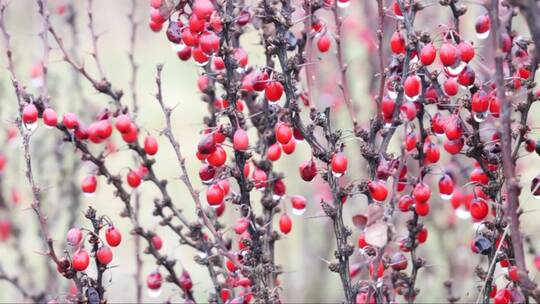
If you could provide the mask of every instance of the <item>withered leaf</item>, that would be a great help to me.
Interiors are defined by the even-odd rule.
[[[368,206],[368,210],[367,214],[368,220],[367,225],[368,227],[373,224],[383,219],[384,217],[384,209],[378,204],[372,204]]]
[[[363,231],[367,225],[368,221],[368,217],[367,216],[362,214],[357,214],[359,215],[354,215],[352,218],[353,223],[358,229]]]
[[[369,244],[376,247],[381,247],[385,245],[387,241],[388,225],[384,221],[380,220],[368,226],[365,231],[365,241]]]

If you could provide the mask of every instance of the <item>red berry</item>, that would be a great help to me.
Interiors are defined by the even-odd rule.
[[[455,155],[459,153],[462,149],[464,146],[464,140],[461,136],[459,139],[446,141],[443,145],[445,150],[449,153]]]
[[[387,118],[392,118],[395,106],[395,101],[387,97],[386,97],[382,99],[380,107],[381,107],[381,111],[384,117]]]
[[[405,95],[411,98],[413,98],[419,95],[421,91],[421,81],[420,77],[416,75],[412,75],[407,77],[404,83],[404,91]]]
[[[373,262],[369,263],[368,270],[371,277],[376,276],[376,278],[380,278],[383,276],[384,272],[384,265],[382,261],[381,262],[380,261],[376,270]]]
[[[454,182],[451,176],[447,174],[444,174],[439,180],[438,184],[439,188],[439,193],[444,196],[446,197],[451,196],[454,190]]]
[[[293,210],[293,214],[294,212],[295,214],[294,209],[295,211],[303,213],[307,205],[307,201],[304,196],[299,195],[295,195],[290,197]]]
[[[438,112],[434,114],[431,120],[431,128],[434,134],[439,135],[444,134],[444,130],[445,120],[442,115]]]
[[[405,40],[404,38],[399,31],[395,31],[397,32],[394,32],[391,38],[390,43],[391,51],[395,54],[400,54],[405,52]]]
[[[106,231],[106,240],[108,244],[112,247],[116,247],[120,244],[122,240],[122,236],[120,230],[113,226],[109,226]]]
[[[199,64],[202,65],[204,65],[208,62],[209,58],[206,54],[207,53],[203,52],[200,48],[193,48],[192,51],[192,56],[195,61]]]
[[[427,43],[422,49],[420,55],[420,60],[422,64],[427,66],[432,64],[434,61],[436,57],[436,49],[433,45],[432,43]]]
[[[217,52],[219,48],[220,41],[218,35],[212,31],[207,31],[203,33],[202,33],[199,38],[199,45],[202,51],[208,54],[212,54]]]
[[[163,241],[160,236],[156,235],[154,235],[151,240],[152,242],[152,244],[156,250],[160,250],[161,249],[163,245]]]
[[[108,120],[99,120],[101,121],[97,122],[95,126],[96,128],[95,130],[98,137],[103,140],[104,139],[106,139],[111,136],[112,132],[112,126],[109,122]]]
[[[492,96],[490,99],[490,101],[489,110],[491,114],[494,117],[498,118],[500,114],[500,104],[499,100],[496,96]]]
[[[476,183],[487,185],[489,181],[489,178],[484,172],[481,168],[474,168],[469,177],[470,181]]]
[[[162,4],[162,0],[151,0],[150,3],[151,7],[156,9],[160,8],[161,4]]]
[[[280,146],[277,142],[269,147],[266,154],[268,159],[271,161],[276,161],[280,158],[282,150]]]
[[[184,28],[181,33],[181,39],[184,44],[188,47],[192,47],[194,48],[198,46],[199,44],[199,35],[195,32],[193,31],[189,28]],[[190,28],[193,23],[192,24],[192,19],[190,19]],[[195,23],[199,20],[195,19]],[[190,56],[191,54],[191,49],[190,51]]]
[[[508,275],[511,280],[515,282],[519,282],[520,281],[519,268],[516,266],[511,266],[508,270]]]
[[[222,166],[226,161],[227,157],[226,151],[220,146],[217,146],[214,152],[211,153],[206,160],[208,161],[208,163],[216,167]]]
[[[236,48],[238,49],[235,49],[233,56],[238,63],[240,67],[245,67],[248,63],[248,55],[247,53],[244,49],[240,48]]]
[[[408,121],[411,121],[415,119],[417,115],[417,109],[416,105],[412,102],[406,102],[402,104],[400,108],[400,113],[402,118]]]
[[[141,176],[136,171],[132,170],[130,170],[127,176],[127,183],[133,188],[137,188],[141,183]]]
[[[184,270],[179,278],[180,286],[183,290],[188,291],[192,289],[193,285],[193,283],[190,276],[188,272]]]
[[[429,203],[416,203],[415,206],[415,212],[420,216],[426,216],[428,215],[430,210],[430,206]]]
[[[199,170],[199,176],[202,181],[208,181],[214,178],[216,171],[216,170],[213,166],[206,164],[204,164]]]
[[[306,161],[302,162],[299,168],[300,175],[303,180],[307,182],[312,181],[313,179],[317,174],[317,169],[315,161],[313,159]]]
[[[396,1],[394,1],[392,5],[393,11],[396,17],[399,19],[403,18],[403,14],[400,7],[398,2]]]
[[[234,226],[234,230],[236,234],[240,235],[244,233],[246,231],[250,224],[250,221],[246,218],[242,217],[237,220]]]
[[[461,71],[458,75],[457,79],[458,83],[462,85],[463,86],[468,87],[474,84],[475,78],[475,71],[468,65],[466,65]]]
[[[488,15],[486,14],[485,14],[478,17],[477,17],[475,25],[475,29],[478,34],[483,34],[489,31],[490,29],[490,19]]]
[[[98,260],[100,264],[105,265],[109,264],[112,260],[113,259],[113,255],[112,251],[109,246],[103,245],[97,250],[96,254],[97,260]]]
[[[216,149],[216,143],[214,134],[208,134],[204,135],[201,139],[198,144],[198,151],[202,154],[209,154],[215,151]]]
[[[238,151],[244,151],[248,149],[249,147],[249,139],[247,134],[244,130],[239,128],[235,132],[233,138],[233,148]]]
[[[415,187],[413,191],[413,196],[416,202],[421,204],[426,203],[427,203],[431,195],[431,190],[427,184],[423,183],[418,183]]]
[[[471,110],[474,112],[479,113],[483,113],[487,111],[489,107],[489,95],[487,94],[483,91],[479,91],[474,94],[473,95],[471,101]]]
[[[454,114],[451,114],[446,120],[446,122],[444,126],[444,129],[446,137],[450,140],[454,140],[458,139],[462,136],[463,132],[461,121],[458,115]]]
[[[206,194],[207,201],[210,205],[215,206],[219,205],[223,201],[224,195],[223,189],[217,184],[213,184],[208,187]]]
[[[183,61],[186,61],[190,59],[191,57],[191,48],[188,46],[186,46],[177,52],[177,54],[178,58]]]
[[[252,177],[254,181],[255,187],[258,189],[264,188],[266,185],[268,178],[268,177],[265,171],[262,170],[257,168],[254,172],[253,171]]]
[[[149,26],[152,31],[155,32],[159,32],[162,28],[163,27],[163,23],[155,22],[154,20],[150,20],[149,22]]]
[[[431,142],[426,142],[428,143],[425,143],[423,148],[425,156],[425,160],[429,163],[437,163],[440,158],[440,153],[439,148],[435,144]]]
[[[393,269],[397,271],[404,270],[406,269],[408,265],[408,261],[404,254],[400,252],[396,252],[392,257],[391,260],[391,264]]]
[[[127,143],[132,143],[136,141],[138,136],[138,129],[136,125],[132,122],[131,121],[129,128],[129,129],[126,133],[122,133],[122,139]]]
[[[156,23],[164,23],[165,19],[164,18],[161,14],[159,9],[152,8],[150,11],[150,15],[151,21],[152,21]]]
[[[426,228],[422,228],[418,233],[416,237],[417,241],[421,244],[425,242],[427,240],[428,234],[428,230]]]
[[[55,111],[53,109],[49,108],[48,108],[43,111],[43,121],[46,126],[53,127],[57,125],[58,121],[57,115]]]
[[[473,45],[467,41],[463,40],[458,45],[461,55],[461,59],[462,61],[467,63],[473,59],[475,55],[475,51]]]
[[[268,100],[272,102],[276,102],[276,101],[280,100],[281,97],[283,93],[283,87],[281,83],[277,81],[271,81],[267,83],[265,90],[265,95]]]
[[[276,139],[279,143],[284,144],[286,144],[292,139],[293,135],[292,129],[286,124],[284,123],[279,123],[276,125],[275,132]]]
[[[411,151],[416,148],[417,140],[417,136],[415,132],[413,131],[412,131],[408,133],[406,138],[405,141],[405,146],[407,151]]]
[[[450,78],[446,79],[443,85],[444,92],[449,96],[456,96],[459,91],[459,87],[458,83],[455,78]]]
[[[215,56],[212,58],[212,62],[213,64],[214,70],[222,70],[225,68],[225,64],[224,60],[221,57]]]
[[[332,156],[331,163],[331,167],[332,171],[336,174],[343,174],[345,173],[347,169],[348,163],[347,157],[342,153],[337,153]]]
[[[210,0],[196,0],[193,4],[192,8],[193,12],[198,18],[203,20],[209,17],[210,17],[215,10],[214,6]]]
[[[117,130],[121,133],[126,133],[130,131],[131,120],[130,117],[124,114],[120,114],[116,119],[115,126]]]
[[[292,220],[288,215],[287,213],[283,213],[280,218],[279,220],[279,224],[280,230],[282,233],[287,234],[291,231],[292,227]]]
[[[166,31],[166,35],[169,41],[175,44],[180,44],[182,41],[182,29],[183,25],[182,22],[178,21],[170,21],[168,27]]]
[[[35,105],[33,104],[28,104],[23,107],[22,114],[22,121],[26,124],[32,124],[36,122],[38,118],[38,111]]]
[[[499,290],[496,294],[494,298],[494,304],[507,304],[511,303],[512,299],[512,293],[508,288],[504,288],[504,289]]]
[[[232,294],[231,290],[227,288],[222,288],[220,291],[220,297],[223,303],[228,303],[230,298]]]
[[[324,34],[320,36],[317,42],[317,46],[320,52],[324,52],[323,53],[328,51],[331,45],[331,41],[328,35]]]
[[[398,207],[402,212],[406,212],[410,211],[410,207],[414,204],[414,201],[411,196],[407,195],[402,195],[398,201]]]
[[[273,193],[275,198],[279,198],[283,197],[286,193],[286,186],[282,179],[277,179],[274,183],[273,189]]]
[[[470,205],[469,210],[472,217],[476,220],[483,220],[488,214],[489,210],[489,206],[485,201],[478,199],[473,199]]]
[[[383,202],[387,197],[388,192],[385,181],[380,180],[375,180],[377,181],[372,181],[368,183],[368,188],[370,195],[375,201],[379,202]]]
[[[154,155],[157,153],[158,149],[158,144],[157,140],[153,137],[152,136],[148,136],[145,138],[144,145],[144,149],[146,154],[150,155]]]
[[[459,49],[457,47],[452,44],[447,42],[443,44],[439,50],[439,56],[441,61],[444,66],[454,66],[456,63],[460,55],[459,53]]]
[[[63,116],[63,125],[68,129],[74,129],[78,127],[79,125],[79,123],[78,119],[76,115],[72,113],[65,113]]]
[[[67,239],[67,243],[71,246],[78,246],[80,243],[83,237],[83,235],[80,229],[76,228],[73,228],[68,231],[66,239]]]
[[[72,259],[72,266],[73,270],[78,271],[84,271],[88,266],[90,262],[90,258],[88,253],[85,249],[81,248],[74,253]]]
[[[157,271],[150,273],[147,278],[147,287],[151,290],[157,290],[161,288],[162,282],[162,278],[161,274]]]
[[[267,81],[269,78],[269,77],[268,73],[264,72],[262,72],[256,74],[256,78],[254,79],[253,88],[256,91],[260,91],[258,92],[265,90],[267,85]]]
[[[88,176],[86,176],[83,180],[81,184],[81,188],[83,192],[89,194],[94,193],[97,187],[97,180],[96,176],[92,175]]]
[[[289,155],[293,153],[294,153],[296,146],[296,140],[294,139],[290,139],[288,143],[284,144],[281,146],[284,153]]]

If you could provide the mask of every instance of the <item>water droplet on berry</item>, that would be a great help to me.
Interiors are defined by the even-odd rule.
[[[38,124],[37,121],[36,122],[28,124],[25,123],[24,126],[28,131],[32,131],[36,129]]]
[[[333,176],[336,176],[334,177],[339,178],[344,175],[345,172],[343,173],[332,172]]]
[[[475,121],[479,123],[483,122],[486,118],[487,116],[487,112],[475,112],[473,116]]]
[[[441,199],[446,200],[450,200],[452,198],[453,194],[453,193],[448,195],[446,194],[440,194],[441,198]]]
[[[178,52],[183,50],[185,46],[183,43],[170,43],[170,45],[172,49],[174,52]]]
[[[388,90],[388,92],[387,92],[389,97],[394,100],[396,99],[398,95],[397,92],[396,92],[393,90]]]
[[[343,9],[349,7],[350,5],[350,1],[348,0],[337,0],[337,5],[338,7]]]
[[[153,298],[156,298],[160,296],[161,292],[162,289],[160,288],[156,289],[148,289],[148,295]]]
[[[461,209],[463,208],[459,208],[455,210],[455,214],[458,218],[463,219],[469,219],[471,216],[469,211],[467,210]]]
[[[299,216],[303,215],[305,213],[306,209],[307,208],[300,209],[292,208],[292,214]]]
[[[420,94],[418,94],[418,95],[410,97],[406,95],[405,96],[408,101],[413,102],[417,100],[419,98]]]
[[[207,60],[202,62],[196,61],[195,62],[196,65],[200,67],[202,67],[206,66],[209,62],[210,61],[208,58]]]
[[[466,63],[462,61],[457,64],[453,66],[449,66],[444,68],[448,71],[448,73],[451,75],[457,75],[465,68],[466,64]]]
[[[477,38],[482,40],[487,38],[489,36],[490,32],[489,30],[483,33],[476,33]]]

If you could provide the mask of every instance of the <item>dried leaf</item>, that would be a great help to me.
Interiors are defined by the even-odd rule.
[[[384,209],[378,204],[372,204],[368,206],[368,209],[367,216],[368,220],[367,225],[368,227],[384,218]]]
[[[388,226],[385,222],[381,220],[374,223],[370,225],[366,228],[365,234],[365,241],[369,244],[376,247],[381,247],[385,245],[387,241]]]
[[[367,216],[362,214],[359,214],[352,217],[353,224],[358,228],[358,229],[363,231],[365,228],[368,222],[368,218]]]

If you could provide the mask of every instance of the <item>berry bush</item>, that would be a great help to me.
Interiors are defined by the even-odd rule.
[[[540,288],[535,279],[540,268],[538,209],[533,199],[540,199],[540,182],[535,104],[540,98],[535,79],[540,57],[540,8],[535,0],[55,0],[18,1],[0,0],[0,37],[3,68],[0,77],[0,253],[0,301],[45,303],[170,302],[248,303],[315,302],[380,303],[446,302],[453,303],[540,303]]]

